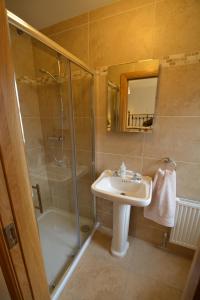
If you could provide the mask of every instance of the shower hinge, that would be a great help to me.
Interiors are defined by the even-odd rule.
[[[9,250],[10,249],[14,247],[18,242],[18,240],[16,230],[14,223],[12,223],[8,225],[4,228],[4,233]]]

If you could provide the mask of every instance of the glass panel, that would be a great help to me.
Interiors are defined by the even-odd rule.
[[[30,180],[33,190],[33,202],[37,218],[46,270],[49,285],[51,289],[54,287],[78,250],[78,238],[77,215],[74,206],[72,187],[72,163],[71,154],[72,150],[68,106],[68,78],[66,62],[60,55],[11,25],[11,38],[15,67],[16,78],[20,109],[25,141],[25,149]]]
[[[85,71],[81,68],[70,62],[71,67],[72,87],[73,104],[74,118],[75,136],[76,152],[76,173],[77,185],[78,199],[80,231],[81,243],[83,243],[90,233],[93,227],[94,221],[94,215],[93,198],[91,192],[91,185],[93,181],[93,125],[92,102],[92,97],[91,99],[92,91],[92,75]]]
[[[0,299],[5,300],[11,300],[11,299],[7,286],[5,282],[4,276],[0,267]]]

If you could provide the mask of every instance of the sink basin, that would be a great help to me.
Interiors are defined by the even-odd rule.
[[[109,170],[105,170],[100,176],[92,185],[92,191],[94,195],[98,196],[111,201],[129,205],[136,206],[144,207],[149,205],[151,201],[152,187],[152,182],[151,178],[146,176],[142,176],[142,181],[132,180],[130,176],[126,176],[123,180],[121,177],[113,176],[113,172]]]
[[[127,172],[126,176],[122,178],[118,176],[113,176],[113,171],[109,170],[105,170],[99,177],[91,186],[92,193],[96,196],[113,202],[113,236],[112,240],[111,253],[116,256],[121,257],[125,255],[129,247],[128,236],[129,225],[130,215],[130,207],[133,206],[144,207],[149,205],[151,201],[152,193],[152,179],[146,176],[142,176],[140,180],[132,180],[132,172]]]

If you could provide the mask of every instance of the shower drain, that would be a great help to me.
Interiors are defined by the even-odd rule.
[[[82,225],[81,228],[81,232],[82,232],[86,233],[90,231],[90,226],[88,225]]]

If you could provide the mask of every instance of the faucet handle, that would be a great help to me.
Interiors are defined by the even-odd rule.
[[[142,179],[142,175],[139,173],[133,173],[133,175],[132,180],[137,181],[141,181]]]
[[[119,170],[114,170],[112,175],[115,177],[118,177],[119,176],[118,171]]]

